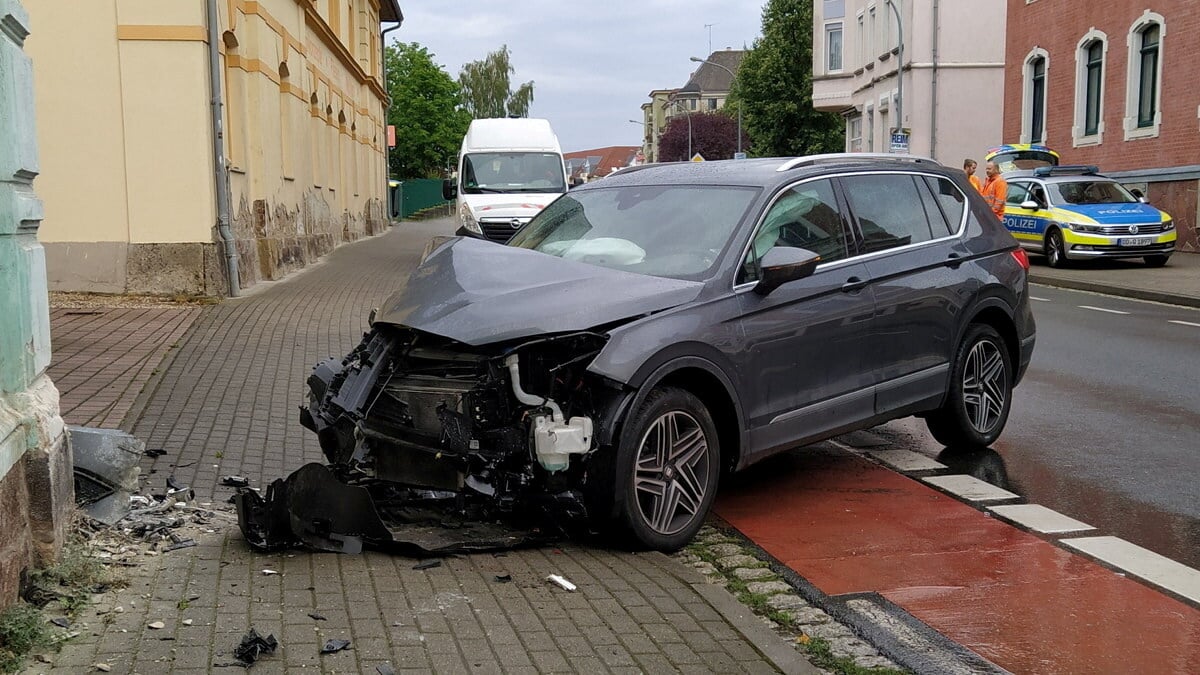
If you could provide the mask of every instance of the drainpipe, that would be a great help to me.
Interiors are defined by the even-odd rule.
[[[240,293],[240,275],[235,239],[230,226],[231,199],[227,179],[223,146],[224,140],[223,129],[222,98],[219,47],[221,34],[218,16],[217,0],[207,0],[209,71],[211,95],[211,114],[213,149],[213,164],[217,202],[218,232],[223,242],[230,297],[238,297]]]
[[[387,218],[389,226],[392,222],[394,208],[392,191],[390,187],[390,155],[392,148],[387,146],[385,137],[384,172]],[[386,92],[388,88],[386,57],[386,34],[401,28],[403,20],[401,16],[401,21],[390,27],[383,30],[380,35],[381,39],[380,69],[383,88]],[[385,134],[388,122],[388,112],[392,103],[389,90],[388,95],[387,106],[385,107],[384,126]]]
[[[936,159],[936,153],[938,101],[938,56],[939,30],[939,0],[932,0],[932,26],[933,30],[932,47],[931,115],[930,131],[931,135],[930,157]]]
[[[904,29],[900,11],[895,0],[887,0],[887,5],[895,15],[898,31],[898,47],[896,112],[897,129],[904,130],[903,105],[903,78],[904,56]]]

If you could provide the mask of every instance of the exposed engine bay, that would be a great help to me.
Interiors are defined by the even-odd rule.
[[[410,548],[429,553],[488,550],[541,542],[585,525],[589,516],[585,492],[605,489],[594,460],[624,395],[623,388],[585,370],[607,341],[602,333],[584,331],[475,347],[416,329],[376,323],[350,355],[319,362],[308,379],[309,402],[300,409],[300,423],[316,433],[328,465],[310,464],[268,486],[265,496],[244,488],[236,497],[241,528],[251,546],[267,551],[302,545],[319,550],[355,553],[365,547]]]

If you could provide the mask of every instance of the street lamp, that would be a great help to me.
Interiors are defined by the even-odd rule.
[[[896,109],[897,128],[903,133],[904,126],[903,115],[903,76],[904,54],[904,39],[903,22],[898,8],[894,0],[886,0],[886,3],[895,16],[897,24],[898,34],[897,92]],[[935,25],[934,30],[938,30]]]
[[[738,107],[737,153],[740,155],[742,152],[742,111],[740,103]],[[693,56],[689,59],[694,62],[709,64],[722,69],[729,73],[732,78],[736,78],[736,74],[732,70],[725,66],[714,62]]]
[[[681,99],[668,102],[674,106],[679,106],[679,108],[685,115],[688,126],[688,148],[687,159],[689,160],[693,157],[692,148],[692,124],[690,118],[690,111],[683,108]]]

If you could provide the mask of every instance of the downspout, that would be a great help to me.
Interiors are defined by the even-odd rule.
[[[230,297],[238,297],[240,293],[240,279],[238,257],[235,239],[230,225],[231,200],[227,178],[223,147],[224,143],[221,80],[219,50],[221,34],[218,16],[217,0],[207,0],[209,71],[211,98],[211,114],[213,149],[213,163],[219,236],[223,240]]]
[[[388,114],[392,102],[388,88],[386,56],[386,34],[401,28],[403,19],[393,26],[385,29],[381,32],[380,50],[380,70],[383,89],[389,93],[384,112],[384,128],[386,133]],[[385,138],[384,172],[387,218],[387,223],[391,224],[395,210],[392,191],[390,185],[390,155],[392,148],[388,146]]]
[[[939,30],[939,0],[932,0],[932,26],[933,30],[932,45],[931,118],[930,130],[931,136],[930,157],[936,159],[936,153],[938,102],[938,56]]]

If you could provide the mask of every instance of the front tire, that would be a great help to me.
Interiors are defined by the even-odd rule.
[[[1046,236],[1044,251],[1048,264],[1052,268],[1060,269],[1068,266],[1068,261],[1065,246],[1061,232],[1057,229],[1051,229]]]
[[[623,498],[619,506],[620,522],[640,547],[667,552],[675,551],[687,544],[701,527],[715,498],[721,465],[719,441],[711,416],[702,402],[688,391],[671,387],[655,388],[629,419],[618,451],[617,476]]]
[[[983,324],[971,324],[956,354],[951,374],[950,388],[943,406],[926,417],[927,426],[936,440],[948,447],[986,448],[996,441],[1004,428],[1011,409],[1013,371],[1010,354],[1004,341],[993,327]]]
[[[1153,268],[1159,268],[1165,266],[1169,259],[1170,255],[1153,255],[1151,256],[1145,256],[1143,259],[1146,266]]]

